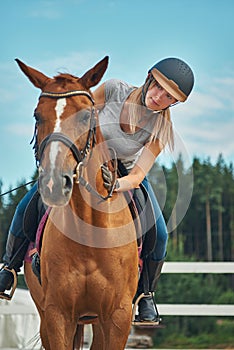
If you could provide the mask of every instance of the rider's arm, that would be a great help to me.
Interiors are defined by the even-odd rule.
[[[138,188],[140,184],[143,180],[144,178],[150,170],[153,165],[156,158],[159,154],[163,148],[162,145],[158,139],[155,140],[155,141],[148,143],[144,146],[143,150],[137,162],[133,168],[127,176],[122,177],[118,179],[118,185],[115,191],[118,192],[126,191],[134,188]]]

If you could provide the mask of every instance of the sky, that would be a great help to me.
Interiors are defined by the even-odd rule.
[[[34,155],[30,141],[33,135],[34,125],[33,113],[40,91],[34,87],[19,69],[14,59],[18,58],[33,67],[51,77],[60,72],[67,72],[80,77],[105,56],[109,56],[109,66],[101,82],[111,78],[117,78],[137,86],[143,85],[149,68],[161,59],[168,57],[178,57],[187,62],[194,71],[195,79],[194,90],[186,103],[175,106],[171,111],[176,137],[176,148],[173,155],[166,151],[159,158],[159,162],[164,163],[175,160],[179,151],[190,163],[195,156],[201,159],[209,159],[215,163],[220,153],[227,164],[234,161],[234,44],[234,23],[233,19],[234,7],[234,0],[169,0],[165,1],[151,0],[60,0],[56,1],[48,0],[12,0],[0,2],[1,19],[0,24],[0,75],[1,79],[0,94],[0,179],[3,183],[2,190],[6,190],[23,181],[30,181],[35,169]]]

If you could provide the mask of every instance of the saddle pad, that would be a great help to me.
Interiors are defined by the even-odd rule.
[[[36,238],[35,242],[30,242],[26,255],[24,260],[27,262],[31,262],[32,260],[32,255],[37,251],[40,255],[41,244],[44,230],[51,208],[48,208],[42,217],[40,221],[39,225],[37,229]]]

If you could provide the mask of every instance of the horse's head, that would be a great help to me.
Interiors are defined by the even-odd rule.
[[[107,68],[108,62],[108,57],[106,57],[97,64],[80,78],[67,74],[60,74],[54,78],[50,78],[35,69],[28,66],[19,60],[16,60],[20,68],[33,84],[42,91],[34,114],[36,121],[35,136],[35,152],[36,158],[39,164],[39,182],[41,195],[44,202],[50,206],[62,206],[68,203],[71,197],[73,186],[73,178],[79,163],[83,162],[89,152],[95,143],[96,121],[96,116],[94,105],[90,88],[98,84]]]

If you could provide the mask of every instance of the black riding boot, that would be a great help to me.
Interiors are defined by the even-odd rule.
[[[138,286],[137,296],[141,295],[142,293],[146,294],[140,300],[138,306],[138,320],[142,322],[154,322],[159,323],[161,319],[160,318],[156,305],[154,301],[154,296],[153,294],[156,288],[161,272],[162,267],[165,260],[158,261],[154,261],[148,258],[145,262],[146,265],[141,274]],[[146,274],[146,267],[148,271],[149,290],[149,294],[145,291],[144,282],[146,280],[144,274]]]
[[[6,252],[3,258],[4,266],[0,272],[0,298],[2,294],[3,296],[5,291],[11,289],[14,282],[14,275],[17,275],[17,272],[19,272],[22,265],[23,265],[23,261],[28,248],[29,241],[25,238],[17,237],[10,233],[9,232],[6,248]]]

